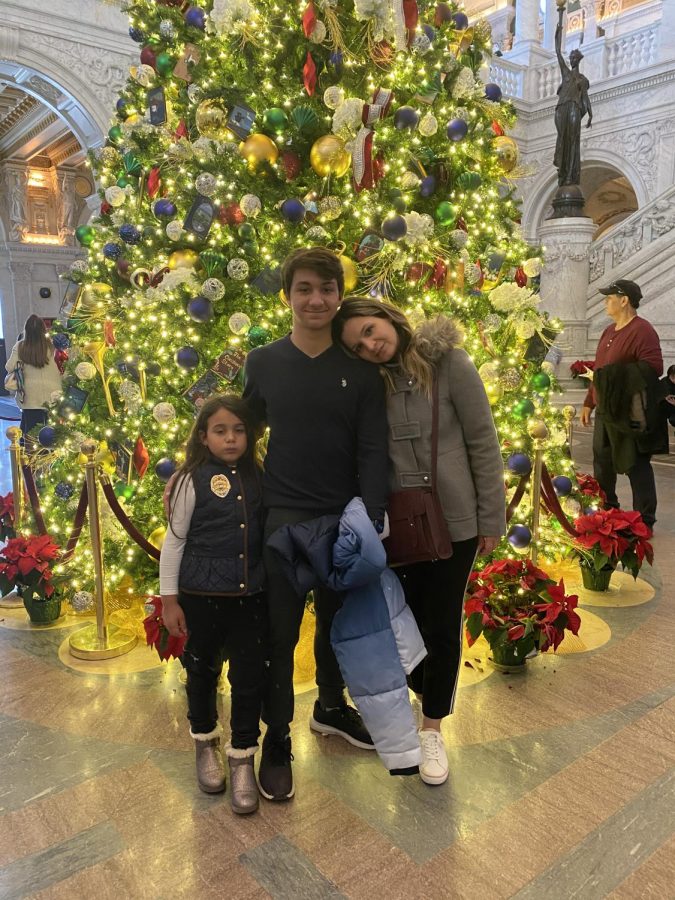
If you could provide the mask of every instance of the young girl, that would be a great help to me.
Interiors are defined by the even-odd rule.
[[[255,459],[255,427],[246,402],[235,396],[221,395],[209,398],[201,408],[187,443],[185,460],[169,492],[170,521],[160,560],[160,584],[164,623],[172,636],[188,635],[183,661],[187,674],[188,718],[196,749],[196,765],[199,788],[208,793],[224,792],[226,782],[221,751],[217,707],[217,686],[224,659],[228,659],[231,690],[231,741],[226,748],[230,772],[232,809],[237,813],[252,813],[258,808],[258,792],[253,763],[260,731],[259,724],[266,662],[266,600],[263,588],[261,475]]]
[[[47,336],[44,322],[39,316],[32,314],[25,322],[23,339],[16,343],[6,364],[7,373],[13,373],[20,362],[23,369],[23,396],[17,396],[17,403],[22,411],[20,430],[25,434],[37,425],[47,424],[47,412],[43,405],[50,401],[53,392],[61,392],[61,377],[54,358],[54,348]]]

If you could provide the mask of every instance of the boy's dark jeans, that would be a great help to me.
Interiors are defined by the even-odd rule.
[[[193,734],[208,734],[214,730],[218,721],[217,702],[217,687],[224,660],[229,660],[228,680],[231,686],[231,741],[233,748],[246,749],[257,745],[263,692],[266,678],[267,644],[267,601],[264,593],[242,597],[214,597],[181,593],[178,599],[184,613],[189,636],[182,659],[187,675],[188,716]]]

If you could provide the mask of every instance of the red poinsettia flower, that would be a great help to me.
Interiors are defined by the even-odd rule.
[[[4,519],[6,517],[13,523],[15,514],[14,505],[13,492],[10,492],[4,496],[0,496],[0,519]]]
[[[161,660],[167,660],[173,657],[179,658],[182,654],[187,640],[185,636],[177,637],[170,635],[161,618],[162,610],[161,596],[154,595],[147,598],[147,603],[153,610],[143,621],[146,637],[147,646],[154,646]]]

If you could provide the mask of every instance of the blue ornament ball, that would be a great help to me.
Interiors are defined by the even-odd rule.
[[[193,321],[200,323],[204,323],[210,321],[214,315],[214,310],[212,302],[205,297],[199,296],[189,301],[187,308],[188,314]]]
[[[175,472],[177,467],[175,461],[166,457],[160,459],[155,466],[155,473],[158,478],[165,483],[169,481],[169,480]]]
[[[469,22],[468,18],[465,13],[461,12],[455,12],[452,17],[453,23],[456,30],[465,30],[468,28]]]
[[[422,30],[429,40],[432,44],[436,37],[436,32],[433,26],[429,24],[422,24]]]
[[[189,7],[184,16],[184,20],[187,25],[204,30],[205,28],[205,14],[204,10],[198,7]]]
[[[170,199],[163,198],[156,201],[154,204],[153,210],[156,216],[169,218],[174,216],[176,213],[176,206]]]
[[[532,464],[530,459],[525,453],[514,453],[507,459],[507,468],[513,473],[521,476],[529,474],[532,468]]]
[[[176,353],[174,358],[177,365],[187,370],[192,370],[199,364],[199,356],[196,350],[188,345],[179,349]]]
[[[116,103],[116,111],[121,117],[126,118],[127,112],[126,113],[127,107],[127,102],[124,98],[120,97]]]
[[[46,448],[52,447],[56,440],[56,431],[54,427],[50,426],[45,426],[38,432],[38,440],[41,445]]]
[[[65,351],[70,347],[71,343],[70,339],[68,335],[64,333],[57,333],[51,336],[52,341],[54,348],[61,351]]]
[[[509,530],[507,537],[508,542],[516,549],[524,549],[528,547],[532,539],[532,535],[530,529],[526,525],[520,524],[514,524]]]
[[[559,496],[566,497],[572,492],[573,486],[573,482],[568,476],[559,475],[552,478],[552,483],[556,493]]]
[[[142,233],[135,225],[127,223],[120,226],[118,233],[120,238],[126,243],[132,245],[138,244],[142,237]]]
[[[484,93],[487,99],[493,102],[499,102],[502,98],[502,91],[498,84],[493,83],[489,83],[485,85]]]
[[[304,220],[306,213],[306,208],[303,202],[295,198],[289,198],[282,203],[281,208],[282,216],[288,221],[294,223],[299,223]]]
[[[103,254],[106,258],[111,260],[115,260],[119,259],[122,255],[122,247],[118,244],[114,242],[109,242],[104,245],[103,250]]]
[[[468,123],[463,119],[456,118],[448,121],[446,132],[449,139],[456,142],[463,140],[466,136],[468,132]]]
[[[135,27],[129,27],[129,35],[132,40],[137,43],[143,43],[145,40],[145,34],[139,29]]]
[[[437,182],[434,175],[427,175],[421,180],[419,187],[419,193],[424,198],[428,198],[432,196],[436,190]]]
[[[410,129],[415,128],[419,120],[419,113],[412,106],[401,106],[396,111],[394,117],[394,125],[399,130]]]
[[[61,481],[55,487],[55,493],[58,498],[66,502],[74,493],[74,489],[72,485],[67,482]]]
[[[490,271],[497,272],[501,269],[506,257],[505,253],[501,251],[492,251],[487,257],[487,266]]]
[[[407,223],[403,216],[399,215],[395,215],[384,220],[381,228],[383,236],[390,241],[394,241],[399,240],[407,234]]]

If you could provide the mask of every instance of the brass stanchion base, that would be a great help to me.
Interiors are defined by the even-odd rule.
[[[69,650],[71,655],[81,659],[108,659],[120,656],[127,653],[133,649],[137,642],[137,636],[132,632],[113,625],[107,625],[108,638],[106,642],[100,642],[95,623],[86,626],[72,634],[69,639]]]

